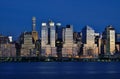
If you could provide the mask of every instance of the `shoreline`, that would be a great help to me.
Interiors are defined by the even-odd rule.
[[[63,58],[51,57],[0,57],[0,62],[120,62],[120,58],[71,58],[63,57],[65,58],[61,57]]]

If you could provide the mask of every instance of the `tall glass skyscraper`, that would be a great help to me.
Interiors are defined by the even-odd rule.
[[[36,17],[32,17],[32,35],[34,42],[35,43],[38,39],[38,32],[36,30]]]
[[[95,40],[95,35],[94,37],[95,31],[89,26],[85,26],[82,30],[82,41],[84,44],[88,44],[88,43],[92,45],[93,44],[95,43],[94,38]]]
[[[48,28],[46,23],[42,23],[41,34],[41,47],[45,47],[48,43]]]
[[[62,40],[62,32],[63,26],[62,28],[61,23],[56,23],[56,40]]]
[[[63,42],[64,42],[62,50],[62,56],[65,57],[70,57],[77,56],[77,45],[75,44],[73,44],[73,29],[72,25],[67,25],[66,28],[63,29]]]
[[[56,36],[55,35],[56,31],[54,22],[50,21],[49,23],[50,31],[50,43],[51,47],[55,47],[55,40]]]
[[[42,23],[41,36],[41,51],[42,49],[41,53],[42,55],[47,56],[56,56],[56,51],[55,42],[56,36],[55,31],[56,33],[55,29],[56,31],[55,27],[55,23],[54,22],[50,20],[48,23]]]
[[[66,27],[65,34],[65,44],[69,46],[73,45],[73,27],[71,25],[67,25]]]
[[[82,30],[82,35],[83,49],[83,56],[88,57],[97,57],[98,55],[98,48],[96,43],[95,45],[95,32],[91,27],[87,25],[88,26],[85,26]]]
[[[104,51],[105,55],[113,55],[115,52],[115,29],[111,26],[113,25],[110,25],[106,27],[104,33],[103,34],[103,38],[105,41],[105,53]]]

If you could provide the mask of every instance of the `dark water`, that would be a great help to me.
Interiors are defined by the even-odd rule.
[[[120,79],[120,63],[118,62],[107,62],[109,63],[105,62],[34,62],[32,63],[0,63],[0,79]]]

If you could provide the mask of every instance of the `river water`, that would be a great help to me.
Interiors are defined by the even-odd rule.
[[[24,62],[22,63],[0,63],[0,79],[120,79],[120,62]]]

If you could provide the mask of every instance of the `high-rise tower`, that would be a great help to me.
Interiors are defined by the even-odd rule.
[[[36,17],[32,17],[32,36],[34,40],[35,43],[36,41],[37,39],[38,41],[38,32],[36,30]]]
[[[56,29],[55,28],[55,23],[51,21],[49,22],[50,32],[50,43],[51,47],[55,47],[55,37],[56,39],[55,35],[56,31],[55,33]]]
[[[103,34],[103,38],[105,41],[105,53],[104,51],[105,55],[113,55],[115,52],[115,29],[111,26],[113,25],[110,25],[106,27],[104,33]]]
[[[57,54],[56,53],[56,49],[55,42],[56,36],[55,31],[56,33],[55,24],[54,22],[50,20],[48,23],[42,23],[41,34],[41,50],[42,48],[41,53],[43,56],[48,56],[46,57],[51,56],[56,56]]]
[[[62,56],[65,57],[73,57],[77,56],[77,45],[73,43],[73,26],[71,25],[67,25],[66,28],[63,29],[63,42],[64,42],[62,50]]]
[[[36,31],[36,17],[32,17],[32,31]]]
[[[82,30],[82,36],[83,50],[83,56],[88,57],[97,57],[98,55],[98,48],[96,43],[95,45],[95,32],[91,27],[87,25],[88,26],[85,26]]]

